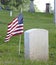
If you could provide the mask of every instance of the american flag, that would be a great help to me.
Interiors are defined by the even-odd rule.
[[[8,42],[12,36],[14,36],[18,34],[22,34],[23,32],[23,15],[21,14],[19,14],[19,16],[13,19],[14,20],[10,23],[8,25],[7,36],[6,34],[5,42]]]

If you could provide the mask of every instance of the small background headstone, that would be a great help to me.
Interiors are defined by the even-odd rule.
[[[0,10],[1,12],[2,8],[0,5]]]
[[[12,9],[10,12],[10,16],[12,16]]]
[[[46,13],[49,13],[50,11],[50,3],[46,3]]]

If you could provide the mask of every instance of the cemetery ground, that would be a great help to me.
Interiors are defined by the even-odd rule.
[[[21,49],[21,53],[19,56],[19,39],[20,35],[19,35],[12,37],[10,41],[6,43],[4,41],[7,31],[7,24],[11,22],[13,19],[15,17],[20,13],[16,12],[13,11],[13,16],[11,17],[9,16],[9,12],[7,11],[0,11],[0,65],[56,65],[56,26],[54,24],[54,15],[53,14],[41,13],[35,13],[23,12],[24,20],[24,31],[30,29],[34,28],[47,29],[49,33],[49,60],[47,61],[40,61],[34,60],[36,61],[31,61],[30,59],[26,60],[24,57],[24,34],[22,34]]]

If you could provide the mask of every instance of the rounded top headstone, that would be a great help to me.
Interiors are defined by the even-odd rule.
[[[46,61],[49,59],[49,53],[48,49],[49,51],[48,47],[49,49],[48,41],[49,43],[48,38],[48,31],[45,29],[33,28],[35,29],[30,29],[25,32],[24,35],[24,46],[25,50],[24,48],[25,52],[25,58],[32,60],[43,61],[41,60]]]
[[[50,5],[50,3],[46,3],[46,5]]]
[[[35,29],[30,29],[25,31],[25,34],[27,32],[28,33],[37,31],[40,32],[40,31],[44,32],[48,32],[49,31],[45,29],[41,29],[33,28]]]

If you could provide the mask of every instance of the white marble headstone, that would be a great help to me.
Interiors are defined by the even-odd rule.
[[[44,29],[31,29],[24,32],[24,49],[25,57],[26,59],[37,60],[48,60],[48,56],[49,58],[48,53],[49,53],[48,48],[48,31]]]

